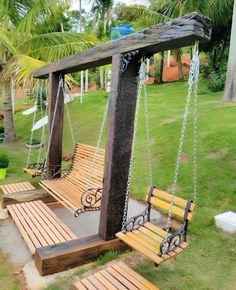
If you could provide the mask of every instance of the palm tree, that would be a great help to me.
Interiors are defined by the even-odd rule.
[[[57,15],[63,10],[70,1],[62,0],[7,0],[0,0],[0,58],[1,82],[3,98],[4,123],[5,129],[5,143],[16,142],[16,136],[14,128],[14,119],[12,109],[12,105],[10,93],[10,83],[12,75],[16,79],[17,83],[22,83],[25,78],[29,77],[33,70],[51,61],[57,60],[60,58],[85,49],[92,46],[96,43],[96,37],[92,35],[86,35],[73,32],[60,32],[42,31],[42,26],[54,17],[58,19]]]
[[[140,28],[140,23],[143,28],[149,26],[184,15],[185,14],[195,11],[210,17],[213,21],[213,30],[212,41],[208,49],[217,51],[216,46],[223,41],[223,49],[225,48],[228,40],[229,29],[227,28],[231,25],[232,11],[234,0],[149,0],[150,5],[148,7],[135,5],[131,6],[119,5],[116,8],[116,12],[118,16],[118,19],[126,20],[133,23]],[[180,74],[182,65],[180,51],[174,51],[179,68]],[[223,55],[222,51],[219,55]]]
[[[227,101],[231,100],[232,101],[236,101],[236,78],[235,74],[236,60],[235,48],[236,44],[236,0],[234,3],[233,18],[231,34],[230,48],[228,61],[227,74],[224,93],[223,100]]]
[[[109,36],[110,29],[110,25],[112,20],[112,10],[114,2],[113,0],[93,0],[92,11],[93,15],[95,15],[94,20],[94,31],[96,31],[99,39],[107,39]]]

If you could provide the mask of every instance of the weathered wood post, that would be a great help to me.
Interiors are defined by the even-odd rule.
[[[63,130],[64,108],[64,95],[62,90],[59,91],[58,102],[57,100],[58,88],[60,79],[64,80],[64,75],[57,73],[50,73],[49,76],[48,104],[48,112],[49,122],[48,120],[49,128],[49,135],[53,126],[52,136],[50,141],[49,139],[50,144],[47,158],[47,162],[46,166],[48,167],[46,174],[50,176],[59,177],[61,173],[55,174],[55,173],[60,171],[62,158],[62,144]],[[54,119],[54,112],[57,101],[56,115]]]
[[[110,97],[108,120],[108,128],[106,150],[104,176],[104,183],[101,209],[101,213],[99,230],[99,234],[106,240],[114,238],[115,233],[121,229],[121,224],[124,210],[125,196],[130,159],[133,135],[137,90],[137,79],[140,63],[141,54],[136,49],[136,51],[123,55],[115,55],[112,59],[112,79]]]

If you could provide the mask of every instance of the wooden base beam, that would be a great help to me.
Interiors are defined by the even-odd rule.
[[[128,246],[119,240],[115,239],[109,241],[105,241],[98,235],[91,236],[63,243],[58,244],[51,246],[44,247],[36,249],[35,258],[35,265],[39,272],[42,276],[51,274],[63,271],[71,268],[77,266],[96,260],[99,256],[110,250],[122,251],[128,248]]]
[[[3,196],[3,200],[2,202],[3,208],[6,208],[8,204],[9,205],[26,202],[32,201],[41,200],[45,203],[50,203],[55,202],[55,199],[44,190],[42,189],[38,189],[40,190],[33,190],[15,193],[8,194],[4,194]]]

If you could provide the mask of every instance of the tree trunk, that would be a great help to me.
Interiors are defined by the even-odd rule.
[[[228,62],[227,70],[227,74],[226,78],[225,87],[223,98],[224,101],[236,101],[236,77],[235,73],[236,61],[235,46],[236,48],[236,0],[234,3],[233,19],[232,24],[231,35],[230,46]]]
[[[164,60],[165,54],[163,50],[161,53],[160,69],[160,70],[158,82],[158,84],[162,84],[163,82],[163,78],[164,64]]]
[[[12,104],[10,88],[10,81],[2,81],[2,87],[3,103],[4,123],[5,139],[5,143],[12,143],[16,142],[16,135],[14,125],[14,120],[12,108]]]

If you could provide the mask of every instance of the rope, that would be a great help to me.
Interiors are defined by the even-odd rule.
[[[140,106],[140,102],[143,85],[144,87],[146,82],[146,77],[145,64],[143,58],[142,61],[139,72],[139,86],[137,96],[136,106],[135,113],[134,127],[132,144],[131,149],[131,154],[129,168],[127,184],[125,196],[126,196],[125,201],[124,211],[121,230],[122,232],[125,228],[125,224],[127,219],[128,207],[129,195],[131,180],[132,173],[133,169],[133,165],[134,153],[136,137],[138,120]]]
[[[41,140],[41,144],[42,146],[40,146],[39,151],[37,162],[37,164],[39,164],[41,160],[42,147],[43,147],[44,139],[44,133],[45,129],[43,125],[42,129]],[[43,96],[42,98],[43,92],[43,86],[41,82],[40,98],[40,102],[41,118],[45,117],[44,116],[43,111]]]
[[[60,90],[63,89],[64,84],[62,75],[60,75],[59,80],[57,93],[56,97],[56,101],[54,109],[53,117],[50,129],[50,132],[48,141],[48,145],[47,150],[45,163],[47,167],[49,152],[51,144],[53,131],[54,127],[55,119],[58,105],[60,93]]]
[[[34,133],[35,132],[31,130],[30,140],[29,147],[28,155],[27,159],[27,163],[26,167],[28,168],[30,163],[31,152],[32,150],[31,146],[33,139]],[[39,96],[39,92],[37,89],[35,101],[35,105],[37,108],[37,104]],[[36,114],[37,110],[36,109],[33,116],[32,129],[34,125],[36,120]],[[38,87],[38,83],[37,81],[34,88],[35,89],[37,85]]]
[[[180,163],[183,146],[187,122],[188,118],[191,99],[193,88],[194,90],[195,98],[194,105],[195,103],[194,116],[194,126],[196,126],[194,129],[194,146],[195,150],[194,155],[194,165],[193,174],[195,175],[197,172],[196,164],[197,166],[196,153],[196,144],[197,138],[196,140],[197,130],[197,109],[196,105],[197,101],[197,90],[199,69],[198,47],[196,43],[194,54],[190,64],[189,78],[188,83],[189,87],[188,92],[186,99],[186,103],[185,110],[183,118],[181,133],[178,151],[176,163],[176,167],[174,175],[173,183],[171,193],[171,199],[168,213],[168,217],[166,229],[166,236],[168,236],[170,228],[170,223],[171,223],[174,201],[176,193],[176,188],[178,179]],[[194,175],[193,179],[195,184],[194,186],[194,190],[197,190],[196,183],[197,185],[197,179]],[[195,195],[197,194],[195,191]]]

